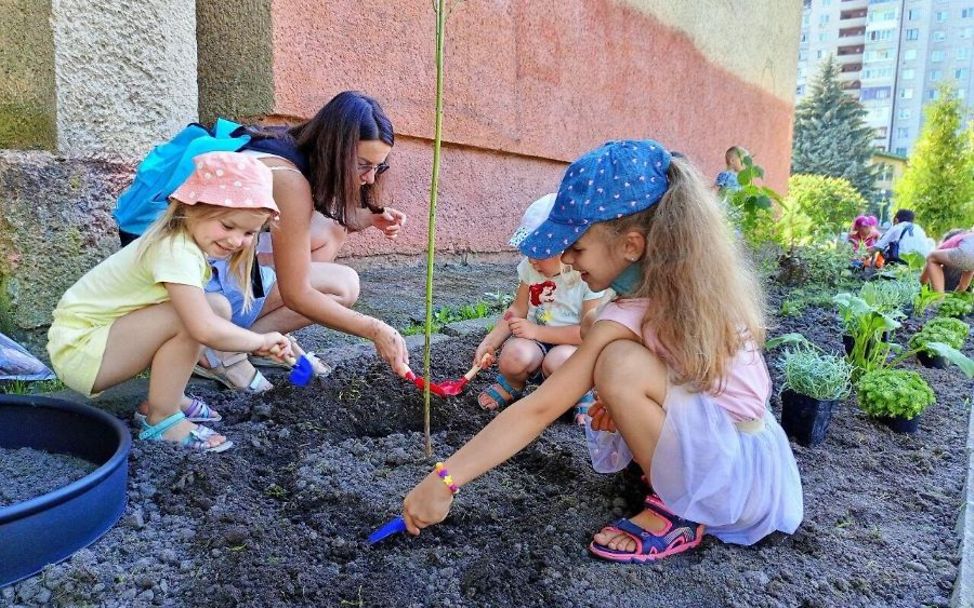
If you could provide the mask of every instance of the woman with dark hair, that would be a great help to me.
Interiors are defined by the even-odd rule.
[[[359,92],[343,92],[334,97],[312,119],[293,127],[243,128],[252,138],[241,151],[255,156],[272,170],[274,198],[280,210],[280,219],[267,235],[262,233],[259,246],[260,270],[253,283],[265,295],[248,308],[244,307],[241,288],[217,261],[213,266],[214,274],[206,291],[222,293],[232,303],[234,323],[256,332],[290,332],[313,323],[372,340],[379,355],[401,376],[408,370],[408,355],[404,340],[396,330],[384,322],[350,309],[359,296],[359,277],[350,267],[332,263],[349,233],[375,227],[394,240],[407,219],[401,211],[380,205],[381,175],[390,167],[386,160],[394,144],[393,125],[375,100]],[[195,372],[236,389],[259,393],[272,387],[244,354],[206,350]],[[326,376],[331,369],[311,355],[316,374]]]

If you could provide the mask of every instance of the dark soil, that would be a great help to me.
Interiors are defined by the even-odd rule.
[[[621,566],[591,558],[585,549],[594,531],[617,517],[636,512],[645,491],[635,470],[602,476],[592,471],[581,429],[559,422],[512,460],[462,489],[448,520],[415,538],[400,535],[373,547],[364,542],[368,533],[398,512],[403,495],[441,458],[446,457],[492,418],[477,406],[475,394],[489,383],[488,373],[476,378],[464,396],[433,402],[434,459],[423,453],[421,393],[397,379],[372,357],[356,357],[336,362],[336,373],[322,386],[294,389],[281,382],[271,394],[250,398],[214,391],[201,394],[227,418],[216,426],[238,445],[222,455],[191,454],[174,446],[136,442],[132,451],[128,509],[122,521],[99,542],[40,575],[0,592],[0,602],[45,606],[473,606],[852,607],[947,606],[957,571],[958,540],[954,531],[966,465],[964,448],[972,384],[955,370],[917,369],[934,387],[939,403],[924,413],[917,436],[898,435],[863,416],[851,401],[839,404],[825,442],[816,448],[794,447],[805,489],[805,521],[793,536],[775,534],[751,547],[724,545],[710,537],[696,550],[647,566]],[[774,334],[798,330],[826,348],[841,351],[840,333],[832,312],[810,308],[801,319],[782,319]],[[456,378],[466,370],[479,336],[447,340],[433,346],[435,378]],[[771,407],[780,416],[777,396]]]
[[[63,454],[56,454],[28,448],[14,449],[0,448],[0,507],[12,505],[60,488],[80,479],[96,468],[94,464],[79,458]]]

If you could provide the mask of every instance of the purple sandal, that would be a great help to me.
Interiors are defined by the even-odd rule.
[[[650,494],[645,501],[646,508],[651,510],[666,521],[666,528],[659,534],[647,531],[625,517],[604,529],[620,533],[635,541],[636,547],[634,551],[620,551],[598,543],[593,540],[588,547],[594,555],[607,560],[625,563],[644,563],[661,559],[692,549],[699,545],[704,535],[704,526],[682,518],[672,513],[655,494]]]

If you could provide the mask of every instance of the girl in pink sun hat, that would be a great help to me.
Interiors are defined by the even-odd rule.
[[[194,174],[173,194],[167,212],[131,245],[113,254],[78,280],[59,301],[48,336],[48,350],[55,372],[69,387],[91,397],[150,368],[148,397],[139,407],[140,439],[175,442],[192,449],[221,453],[233,443],[198,421],[219,422],[220,415],[201,401],[184,395],[186,385],[203,346],[219,349],[285,357],[290,356],[290,341],[279,332],[255,333],[230,323],[230,304],[222,295],[205,293],[203,288],[212,273],[208,259],[223,259],[241,283],[248,286],[257,233],[279,214],[273,198],[271,170],[262,163],[240,153],[214,152],[196,157]],[[252,293],[245,292],[245,306],[252,302]]]

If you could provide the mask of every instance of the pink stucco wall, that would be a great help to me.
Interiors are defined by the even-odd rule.
[[[710,176],[723,167],[723,151],[732,144],[745,145],[765,168],[771,185],[783,190],[789,170],[792,105],[710,62],[686,35],[641,12],[603,0],[536,3],[528,0],[497,0],[486,2],[459,2],[450,17],[447,32],[444,138],[438,241],[443,248],[490,252],[502,247],[521,210],[538,195],[555,189],[565,162],[611,138],[651,137],[687,154]],[[411,228],[396,245],[365,235],[351,239],[347,254],[370,255],[387,252],[416,253],[424,250],[434,104],[434,15],[429,1],[392,0],[362,3],[351,0],[273,0],[275,115],[295,117],[309,116],[338,91],[354,88],[379,98],[401,136],[394,152],[390,202],[411,214]]]

